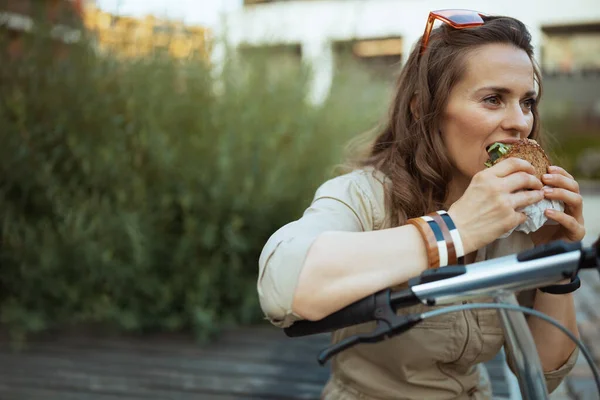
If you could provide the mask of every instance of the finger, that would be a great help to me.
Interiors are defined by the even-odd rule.
[[[566,171],[566,170],[561,167],[557,166],[552,166],[548,167],[548,173],[554,173],[559,174],[571,179],[573,179],[575,178]]]
[[[526,189],[533,189],[537,190],[542,189],[543,185],[541,181],[533,175],[525,172],[516,172],[500,180],[502,183],[502,189],[508,192],[513,192]]]
[[[525,160],[513,157],[511,157],[497,163],[488,170],[492,171],[497,177],[505,177],[516,172],[522,171],[530,174],[535,175],[536,172],[532,164]]]
[[[528,217],[526,213],[522,212],[518,212],[518,225],[516,226],[523,224],[527,221]]]
[[[544,198],[544,192],[540,190],[531,190],[529,191],[522,191],[514,193],[510,195],[511,207],[516,210],[536,203],[540,201]]]
[[[511,221],[512,223],[510,227],[510,229],[516,228],[518,226],[526,222],[528,218],[527,214],[523,212],[515,212],[513,215],[513,220]]]
[[[551,200],[558,200],[562,201],[572,209],[577,211],[583,207],[583,198],[579,193],[564,189],[560,188],[544,188],[544,197]]]
[[[542,181],[547,185],[559,188],[563,188],[575,193],[579,193],[579,185],[576,180],[573,179],[561,174],[546,174],[542,176]]]
[[[553,220],[557,222],[567,230],[567,239],[574,241],[579,241],[583,239],[585,235],[585,230],[584,226],[577,221],[574,217],[560,211],[552,209],[545,210],[545,214],[548,218]]]

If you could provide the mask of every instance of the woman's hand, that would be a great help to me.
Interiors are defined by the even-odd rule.
[[[463,196],[450,207],[448,212],[456,225],[461,237],[466,255],[492,242],[526,220],[525,214],[517,210],[538,202],[544,198],[543,186],[541,181],[535,177],[535,170],[529,162],[516,158],[509,158],[499,162],[492,167],[482,170],[473,177]]]
[[[556,240],[563,240],[572,242],[583,240],[585,233],[583,214],[583,202],[579,190],[579,185],[573,177],[567,171],[557,166],[552,166],[548,168],[548,173],[542,177],[543,184],[554,187],[545,189],[545,198],[551,200],[559,200],[564,202],[564,212],[549,209],[545,210],[545,216],[550,219],[557,222],[559,225],[546,225],[535,232],[531,233],[531,237],[535,245],[543,244]]]

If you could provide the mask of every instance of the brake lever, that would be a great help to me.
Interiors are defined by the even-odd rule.
[[[422,320],[421,314],[413,314],[398,316],[392,308],[389,296],[378,296],[376,300],[376,308],[374,312],[375,319],[377,322],[376,328],[370,333],[355,335],[348,337],[336,344],[326,348],[320,353],[317,359],[321,367],[333,356],[359,343],[374,343],[389,338],[407,331]]]

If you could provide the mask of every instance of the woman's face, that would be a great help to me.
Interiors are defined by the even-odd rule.
[[[533,66],[526,52],[511,45],[503,44],[488,44],[471,51],[466,60],[466,67],[463,77],[451,90],[441,125],[441,131],[450,159],[454,166],[453,179],[469,181],[478,172],[485,168],[484,164],[488,157],[486,147],[497,141],[513,141],[527,137],[531,132],[534,121],[532,110],[536,97]]]

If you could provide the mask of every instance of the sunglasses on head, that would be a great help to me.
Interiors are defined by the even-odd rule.
[[[424,34],[423,35],[422,43],[419,55],[422,55],[426,50],[435,20],[439,20],[451,26],[456,29],[463,29],[475,27],[483,25],[484,21],[483,19],[486,15],[477,11],[456,9],[447,9],[445,10],[439,10],[430,12]]]

